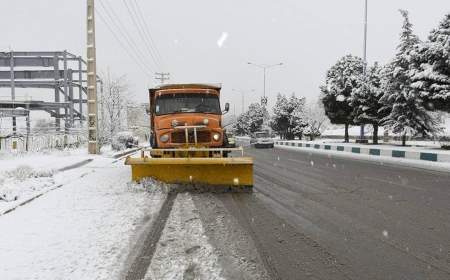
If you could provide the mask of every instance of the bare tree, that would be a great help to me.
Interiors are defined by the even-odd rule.
[[[305,127],[304,135],[309,137],[311,141],[315,138],[320,136],[326,129],[329,125],[329,121],[326,115],[322,104],[318,102],[314,102],[307,106],[306,105],[305,117],[307,124],[306,129]]]
[[[99,100],[100,109],[99,136],[101,143],[110,143],[115,135],[123,129],[126,108],[129,101],[129,86],[128,81],[125,75],[117,77],[111,74],[108,68],[107,74],[102,77],[106,77],[103,84],[103,94],[100,95]]]
[[[46,134],[53,133],[55,128],[55,127],[52,120],[48,119],[41,118],[36,120],[34,125],[33,126],[33,132],[39,134]]]

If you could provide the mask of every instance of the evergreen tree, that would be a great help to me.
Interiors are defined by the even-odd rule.
[[[236,134],[241,135],[249,135],[261,129],[264,121],[268,114],[266,109],[258,103],[253,103],[249,105],[249,110],[239,116],[233,128],[236,132]]]
[[[285,95],[278,94],[276,103],[273,109],[273,115],[271,121],[271,128],[280,135],[281,139],[293,139],[297,137],[301,139],[303,132],[304,127],[307,125],[305,121],[304,114],[304,109],[305,99],[301,97],[297,98],[294,94],[288,99]]]
[[[280,92],[277,96],[277,100],[273,108],[273,115],[271,120],[270,125],[273,131],[274,131],[279,135],[281,139],[286,139],[286,135],[288,123],[287,105],[288,101],[285,95],[281,95]]]
[[[428,38],[428,41],[420,44],[415,48],[411,56],[412,64],[410,72],[412,82],[412,87],[419,91],[420,96],[423,100],[428,110],[438,110],[450,112],[450,12],[444,18],[436,29],[432,30]]]
[[[398,51],[395,57],[387,67],[383,77],[383,86],[384,94],[380,101],[384,104],[382,110],[389,110],[390,114],[382,120],[395,133],[402,134],[402,144],[405,145],[407,133],[413,135],[420,133],[424,135],[435,133],[437,122],[427,111],[417,91],[412,86],[412,81],[409,75],[410,65],[410,56],[413,49],[419,42],[418,37],[412,33],[412,25],[409,20],[408,11],[400,10],[404,20],[401,34],[400,35],[400,42],[397,48]]]
[[[365,77],[363,74],[360,78],[360,82],[358,87],[354,89],[352,104],[351,104],[354,109],[353,113],[354,117],[354,122],[357,124],[371,124],[373,127],[373,143],[378,145],[378,129],[381,124],[382,126],[382,121],[390,112],[387,110],[382,110],[383,104],[379,101],[383,95],[383,92],[381,86],[381,71],[382,69],[376,62],[373,66],[368,68]]]
[[[347,55],[338,60],[336,64],[329,69],[326,76],[326,85],[321,86],[321,100],[324,106],[325,112],[327,116],[333,124],[345,124],[345,142],[349,142],[348,129],[350,125],[354,124],[354,119],[352,103],[354,89],[359,87],[360,77],[363,72],[363,60],[357,56]]]
[[[305,117],[304,107],[305,105],[305,98],[303,97],[298,98],[293,94],[290,98],[288,102],[289,123],[288,130],[288,138],[293,139],[297,137],[302,140],[304,129],[307,125]]]

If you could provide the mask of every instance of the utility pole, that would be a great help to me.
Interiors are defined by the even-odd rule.
[[[364,29],[363,50],[363,75],[364,81],[366,81],[367,61],[367,24],[368,10],[367,12],[368,4],[368,0],[365,0],[364,13]],[[369,142],[365,139],[364,130],[364,125],[363,123],[360,127],[360,139],[357,140],[357,142],[361,143],[365,143]],[[365,91],[365,86],[363,88]]]
[[[96,63],[95,31],[95,17],[94,0],[87,0],[87,89],[88,121],[88,150],[89,154],[98,154],[99,150],[98,143],[98,132],[97,99],[97,86]]]
[[[167,82],[170,78],[170,73],[158,72],[156,72],[155,75],[155,79],[160,81],[160,84],[164,84],[167,79]]]

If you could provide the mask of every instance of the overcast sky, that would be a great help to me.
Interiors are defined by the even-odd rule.
[[[221,0],[166,0],[162,1],[136,0],[148,24],[153,39],[164,63],[162,69],[153,62],[135,28],[123,0],[96,0],[97,13],[97,42],[98,70],[104,70],[108,67],[116,75],[127,74],[134,97],[138,101],[146,101],[148,87],[154,83],[152,71],[169,71],[173,82],[214,82],[223,83],[223,100],[237,103],[236,109],[240,112],[240,95],[233,93],[232,88],[243,90],[256,89],[256,93],[246,99],[247,106],[249,100],[257,101],[263,90],[263,74],[260,69],[247,65],[247,61],[263,64],[274,64],[282,61],[285,65],[269,70],[267,80],[267,94],[272,105],[278,92],[305,96],[310,100],[317,99],[320,85],[323,81],[326,70],[341,56],[347,54],[362,55],[363,29],[363,10],[364,0],[277,0]],[[11,48],[18,51],[45,50],[67,50],[73,53],[85,55],[86,36],[85,32],[86,0],[3,0],[0,21],[2,32],[0,50],[7,51]],[[369,0],[368,62],[378,61],[383,63],[389,60],[395,52],[402,20],[398,12],[400,8],[409,10],[415,32],[424,39],[450,9],[450,0]],[[116,23],[120,21],[144,54],[140,59],[148,68],[145,73],[127,53],[133,53],[135,49],[124,50],[107,27],[101,20],[100,16],[108,20],[108,14],[100,2],[117,14]],[[110,21],[110,26],[126,46],[124,38]]]

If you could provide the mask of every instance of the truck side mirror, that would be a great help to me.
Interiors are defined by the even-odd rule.
[[[230,105],[227,101],[227,103],[225,103],[225,108],[223,113],[228,113],[229,109],[230,109]]]

